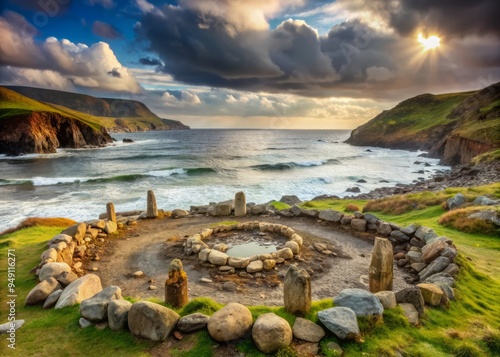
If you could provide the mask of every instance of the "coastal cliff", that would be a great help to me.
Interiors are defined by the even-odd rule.
[[[102,146],[108,143],[112,142],[112,138],[103,130],[98,130],[78,120],[67,117],[57,113],[45,112],[29,112],[31,113],[21,114],[0,120],[0,153],[14,156],[29,153],[54,153],[58,147],[71,148],[79,148],[91,146]]]
[[[428,151],[431,157],[440,158],[442,164],[450,165],[465,164],[470,162],[472,158],[500,147],[500,82],[478,91],[435,95],[429,94],[420,95],[402,102],[390,110],[383,112],[365,124],[353,130],[350,137],[346,142],[353,145],[364,146],[372,146],[397,149]]]

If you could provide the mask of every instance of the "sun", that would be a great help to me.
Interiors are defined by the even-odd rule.
[[[430,36],[431,37],[425,38],[423,36],[421,32],[418,36],[418,42],[419,42],[423,45],[425,50],[429,50],[434,49],[440,46],[440,40],[441,40],[438,36],[434,35]]]

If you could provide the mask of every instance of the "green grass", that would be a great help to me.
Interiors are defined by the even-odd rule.
[[[475,165],[485,162],[487,163],[497,161],[495,160],[500,160],[500,149],[495,149],[482,154],[477,156],[472,159],[471,162],[474,166]]]
[[[272,201],[270,204],[270,206],[274,207],[277,210],[283,210],[291,208],[291,206],[285,203],[277,201]]]

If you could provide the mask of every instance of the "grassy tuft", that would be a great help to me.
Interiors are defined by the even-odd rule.
[[[0,236],[3,235],[12,233],[18,230],[26,228],[35,226],[54,227],[67,227],[72,225],[76,223],[76,222],[70,219],[64,218],[49,218],[31,217],[27,218],[17,225],[16,227],[8,229],[4,232],[0,232]]]
[[[218,310],[224,306],[220,304],[209,298],[204,297],[200,297],[192,300],[179,311],[179,316],[185,316],[194,313],[202,313],[206,315],[210,316]]]
[[[438,223],[444,226],[450,227],[463,232],[470,233],[481,233],[491,235],[498,235],[498,228],[493,223],[477,218],[468,218],[469,215],[485,210],[491,210],[491,207],[468,207],[451,211],[444,214],[440,217]]]
[[[347,204],[344,211],[347,212],[354,212],[362,210],[360,208],[360,207],[354,204]]]
[[[285,203],[277,201],[272,201],[270,204],[270,206],[274,207],[277,210],[283,210],[291,208],[291,206]]]

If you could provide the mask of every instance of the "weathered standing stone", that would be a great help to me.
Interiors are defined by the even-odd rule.
[[[26,298],[25,305],[34,305],[45,301],[49,295],[56,291],[61,289],[61,286],[57,280],[53,277],[49,277],[41,282],[32,289]]]
[[[117,286],[110,286],[89,298],[82,301],[80,305],[80,312],[82,316],[88,320],[97,322],[104,320],[107,316],[108,305],[111,300],[116,300],[121,299],[121,289]]]
[[[335,307],[320,311],[316,314],[323,325],[340,339],[350,339],[355,340],[360,337],[360,332],[355,312],[351,309],[346,307]]]
[[[252,325],[252,315],[248,308],[238,303],[229,303],[221,309],[214,313],[210,318],[207,325],[210,336],[220,342],[224,342],[234,340],[238,338],[246,337],[250,332]]]
[[[234,215],[238,217],[243,216],[245,216],[247,212],[246,199],[244,192],[240,192],[235,193],[234,208]]]
[[[113,300],[109,301],[107,312],[108,321],[110,329],[115,331],[127,328],[128,320],[128,315],[129,311],[132,306],[132,303],[128,301],[121,299]]]
[[[333,299],[335,306],[347,307],[351,309],[355,312],[357,316],[373,316],[371,315],[382,316],[384,309],[378,298],[370,292],[362,289],[352,288],[350,289],[344,289]]]
[[[183,267],[181,260],[177,259],[173,259],[169,266],[168,273],[168,277],[165,283],[165,300],[166,304],[170,305],[176,308],[182,307],[188,303],[188,279]]]
[[[102,290],[102,287],[100,279],[97,275],[93,274],[88,274],[76,280],[67,286],[59,298],[57,304],[55,305],[55,309],[63,308],[65,307],[74,305],[79,303],[86,299],[91,297]]]
[[[107,219],[112,222],[117,223],[115,207],[113,203],[112,202],[108,202],[106,206],[107,215]]]
[[[161,305],[146,301],[140,301],[133,304],[128,313],[128,325],[131,332],[136,335],[154,341],[163,341],[167,339],[169,335],[173,332],[177,323],[179,316],[176,312]]]
[[[369,290],[373,293],[380,291],[391,291],[393,286],[393,251],[392,246],[388,239],[376,237],[372,254],[371,263],[369,269]]]
[[[194,313],[183,317],[179,320],[177,324],[177,328],[182,332],[189,333],[206,327],[210,317],[201,313]]]
[[[299,339],[304,341],[318,343],[325,335],[325,331],[321,326],[301,317],[297,317],[293,326],[292,332],[295,338]]]
[[[276,352],[280,349],[290,345],[292,341],[292,330],[288,322],[284,319],[273,313],[267,313],[259,316],[254,325],[252,331],[252,337],[259,350],[267,354]]]
[[[153,191],[152,190],[148,190],[147,195],[147,210],[146,214],[147,218],[154,218],[158,217],[158,210],[155,196]]]
[[[309,275],[305,269],[291,265],[286,274],[284,282],[284,305],[286,311],[295,315],[302,316],[306,315],[310,311],[311,305],[311,280]]]

